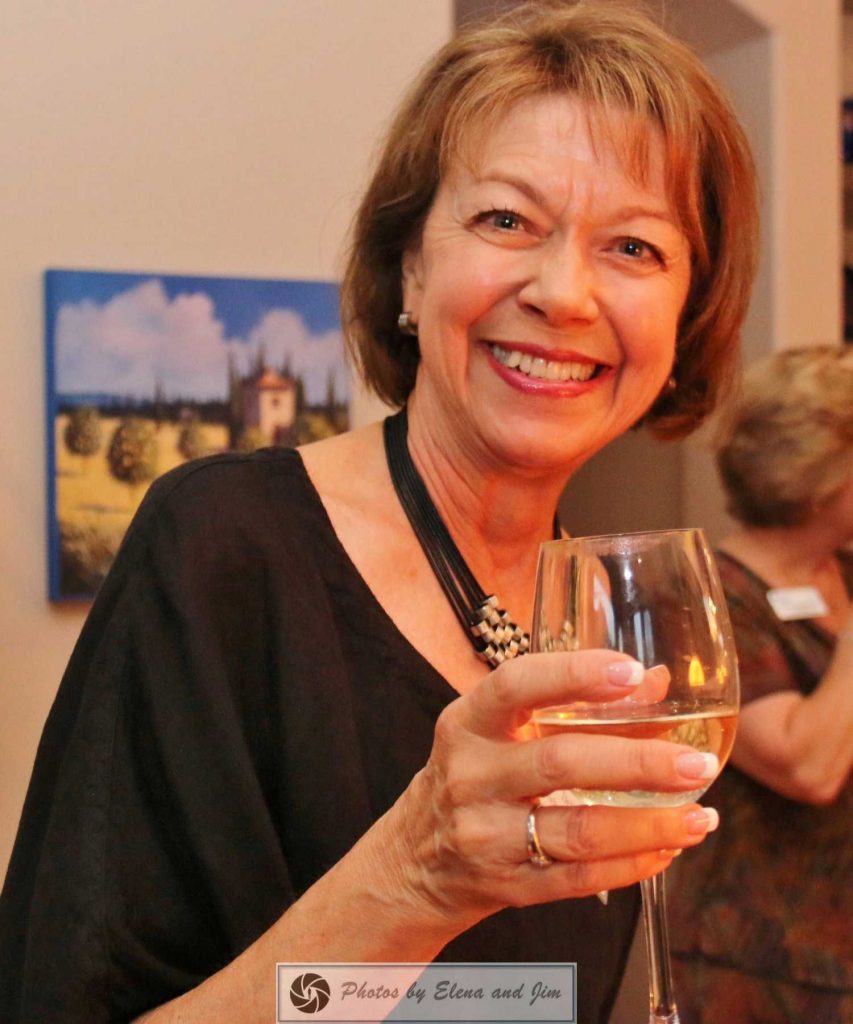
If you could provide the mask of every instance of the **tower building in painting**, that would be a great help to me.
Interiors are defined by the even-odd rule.
[[[297,390],[294,380],[268,368],[263,368],[256,374],[242,381],[242,424],[244,429],[257,429],[273,444],[289,444],[294,442],[294,430],[297,412]]]

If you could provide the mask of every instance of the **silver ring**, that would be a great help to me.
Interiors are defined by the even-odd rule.
[[[528,858],[533,865],[540,868],[552,865],[555,861],[542,848],[536,824],[535,813],[539,806],[538,800],[532,806],[527,816],[526,835]]]

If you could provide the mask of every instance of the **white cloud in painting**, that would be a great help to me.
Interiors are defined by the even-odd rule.
[[[244,373],[257,346],[263,342],[267,363],[277,369],[288,359],[294,372],[304,375],[307,401],[314,402],[325,399],[329,372],[334,373],[337,396],[348,396],[346,374],[342,364],[340,332],[336,330],[313,335],[296,310],[271,308],[245,339],[227,337],[211,298],[206,293],[179,294],[170,300],[160,279],[149,279],[101,304],[88,300],[61,305],[56,321],[56,389],[59,394],[102,393],[151,399],[158,381],[162,383],[167,396],[201,400],[226,397],[228,355],[232,352],[238,370]]]

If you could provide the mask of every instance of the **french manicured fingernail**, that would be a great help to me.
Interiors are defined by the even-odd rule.
[[[715,808],[707,807],[700,810],[695,810],[688,812],[685,816],[685,825],[688,832],[692,834],[703,834],[712,832],[716,830],[719,824],[719,815]]]
[[[676,759],[676,766],[680,774],[689,779],[707,780],[715,778],[719,771],[719,760],[714,754],[708,753],[692,752],[679,755]]]
[[[670,860],[679,856],[683,853],[683,849],[679,848],[677,849],[661,850],[657,852],[662,860]]]
[[[625,660],[612,663],[607,666],[608,681],[613,685],[627,687],[636,687],[643,681],[645,669],[642,664],[634,660]]]

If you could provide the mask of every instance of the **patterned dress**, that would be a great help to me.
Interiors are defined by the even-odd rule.
[[[836,801],[828,806],[814,806],[786,799],[729,765],[709,792],[707,802],[721,812],[721,828],[676,861],[670,873],[670,920],[675,982],[682,1024],[853,1024],[853,782],[849,779]],[[729,555],[717,554],[736,638],[744,703],[783,690],[814,691],[832,656],[834,638],[809,620],[783,622],[777,618],[766,599],[767,584]],[[849,594],[853,594],[853,553],[839,554]]]

